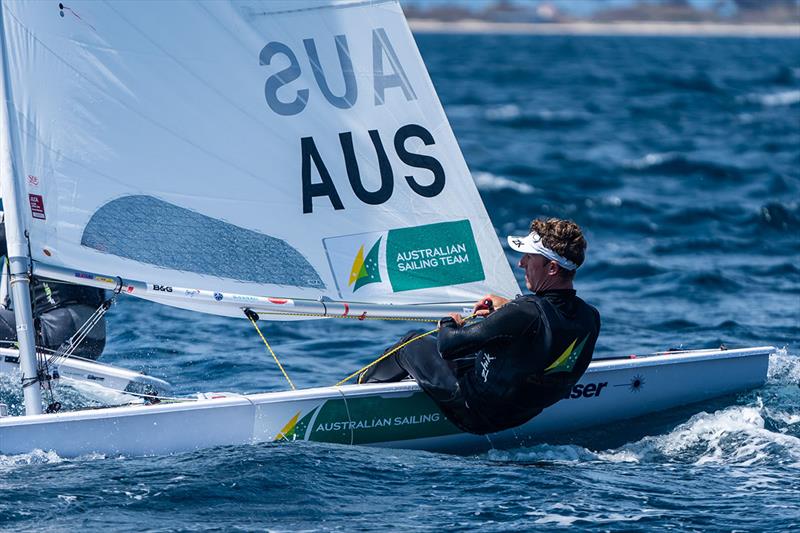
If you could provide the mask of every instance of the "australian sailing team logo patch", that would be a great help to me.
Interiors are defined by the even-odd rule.
[[[349,279],[348,286],[352,286],[352,291],[355,292],[365,285],[372,283],[377,283],[381,282],[381,277],[379,267],[379,258],[380,244],[382,239],[378,238],[374,245],[372,245],[365,259],[364,252],[364,245],[360,247],[354,260]]]
[[[485,276],[470,222],[465,220],[432,224],[328,238],[323,240],[340,296],[345,299],[352,296],[365,297],[454,285],[484,280]]]

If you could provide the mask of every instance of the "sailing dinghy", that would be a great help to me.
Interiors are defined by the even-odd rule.
[[[519,290],[399,6],[396,0],[184,2],[7,2],[0,4],[2,43],[0,182],[5,205],[10,267],[26,415],[0,417],[0,454],[15,454],[42,448],[66,457],[95,452],[114,454],[162,454],[218,445],[297,440],[457,451],[524,445],[554,435],[628,419],[757,387],[765,381],[771,347],[680,352],[594,362],[569,396],[520,428],[484,437],[460,433],[413,382],[342,386],[257,394],[212,393],[139,405],[42,414],[41,390],[49,371],[35,348],[28,286],[32,276],[109,289],[121,297],[136,297],[204,313],[269,320],[399,319],[434,322],[448,312],[468,310],[474,300],[491,291],[512,298]]]

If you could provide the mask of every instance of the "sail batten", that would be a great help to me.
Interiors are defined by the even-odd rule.
[[[215,2],[160,2],[143,9],[137,2],[104,3],[76,0],[67,7],[11,0],[4,5],[13,16],[5,18],[9,82],[15,88],[9,107],[18,123],[20,200],[34,261],[75,272],[99,271],[164,287],[195,287],[210,294],[289,295],[299,301],[358,301],[379,306],[471,301],[489,292],[514,296],[517,286],[397,1]],[[166,298],[173,305],[226,315],[223,309],[188,299]],[[160,301],[157,294],[133,294]]]

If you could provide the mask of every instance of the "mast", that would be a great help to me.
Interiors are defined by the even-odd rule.
[[[7,48],[5,33],[3,6],[0,1],[0,67],[2,71],[0,78],[0,95],[3,101],[0,107],[0,183],[2,187],[10,273],[11,296],[13,301],[20,358],[25,408],[26,415],[42,414],[41,390],[38,382],[37,359],[35,348],[35,332],[30,295],[30,261],[23,215],[20,208],[17,173],[14,162],[20,163],[11,131],[12,111],[11,86],[8,73]]]

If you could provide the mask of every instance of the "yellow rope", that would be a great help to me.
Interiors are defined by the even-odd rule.
[[[339,386],[345,383],[357,375],[370,368],[396,352],[411,343],[421,338],[434,333],[438,331],[438,326],[437,328],[414,337],[385,353],[377,359],[365,366],[355,372],[337,383],[335,386]]]
[[[335,386],[340,386],[413,342],[439,331],[439,327],[418,335],[383,354],[378,358],[337,383]],[[271,313],[267,312],[261,314],[276,314],[298,316],[312,316],[334,318],[345,318],[363,320],[367,319],[374,320],[395,320],[425,322],[437,322],[439,320],[418,318],[393,317],[338,315],[328,315],[312,313]],[[276,355],[258,326],[256,321],[252,315],[246,312],[246,316],[251,322],[269,351],[287,381],[293,390],[297,389],[284,369]],[[472,314],[464,318],[465,321],[475,318],[476,314]]]
[[[272,356],[283,375],[293,390],[297,390],[295,386],[285,370],[284,369],[279,360],[259,328],[255,320],[252,316],[248,314],[247,317],[253,325]]]
[[[337,383],[335,386],[339,386],[345,383],[361,373],[372,367],[401,349],[415,341],[439,331],[440,327],[438,327],[430,331],[420,334],[397,346],[385,353],[375,360],[350,375]],[[474,318],[477,314],[473,314],[464,318],[465,321]]]

